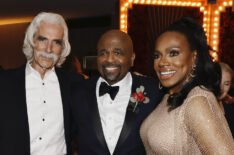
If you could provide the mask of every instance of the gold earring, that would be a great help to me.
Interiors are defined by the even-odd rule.
[[[195,71],[196,69],[196,65],[195,64],[192,68],[192,71],[189,73],[190,77],[194,78],[196,76]]]
[[[160,90],[163,88],[160,82],[159,81],[159,85],[158,86]]]

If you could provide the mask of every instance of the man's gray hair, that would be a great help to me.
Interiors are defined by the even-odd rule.
[[[48,23],[57,24],[61,26],[64,30],[63,41],[62,47],[63,46],[62,52],[57,64],[55,65],[58,67],[60,67],[62,65],[66,58],[70,53],[70,48],[71,50],[70,44],[68,38],[68,28],[66,23],[64,19],[61,15],[55,13],[51,13],[44,12],[40,13],[39,13],[32,21],[28,27],[26,33],[24,41],[23,49],[23,53],[24,53],[27,59],[27,60],[31,62],[33,59],[34,37],[42,21]]]

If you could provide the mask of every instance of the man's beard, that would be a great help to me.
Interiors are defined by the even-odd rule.
[[[107,81],[114,82],[115,82],[119,79],[121,72],[121,66],[119,65],[107,64],[109,65],[103,65],[102,68],[104,76],[103,78]],[[119,72],[117,74],[113,74],[113,76],[110,72],[109,74],[108,71],[107,72],[105,68],[108,66],[112,66],[117,67],[119,68]]]

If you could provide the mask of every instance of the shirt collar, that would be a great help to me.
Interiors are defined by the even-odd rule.
[[[40,73],[32,67],[32,63],[28,61],[26,65],[26,76],[34,75],[35,76],[40,78],[41,79]],[[55,73],[55,68],[54,66],[51,70],[47,71],[44,77],[44,79],[48,76],[53,73]]]

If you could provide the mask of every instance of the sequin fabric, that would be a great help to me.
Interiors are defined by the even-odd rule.
[[[191,90],[184,102],[181,106],[169,112],[168,111],[168,107],[167,100],[169,96],[168,94],[165,95],[161,103],[157,107],[144,121],[140,129],[140,134],[146,150],[147,155],[195,155],[205,154],[230,155],[234,155],[234,141],[232,137],[231,133],[226,120],[222,112],[214,95],[209,91],[204,88],[197,86]]]

